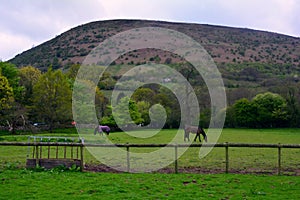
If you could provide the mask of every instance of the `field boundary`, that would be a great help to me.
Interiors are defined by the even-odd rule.
[[[281,175],[282,170],[281,166],[282,158],[281,150],[284,148],[300,149],[300,144],[280,144],[282,143],[274,144],[266,144],[244,143],[227,143],[229,142],[224,143],[210,144],[209,143],[205,144],[128,144],[130,143],[122,144],[98,144],[84,143],[54,142],[0,142],[0,146],[32,146],[41,151],[44,146],[48,147],[52,146],[61,147],[79,147],[80,149],[81,168],[83,169],[83,147],[100,147],[98,148],[111,147],[109,148],[119,147],[126,148],[127,152],[127,172],[130,172],[130,148],[150,148],[167,147],[174,148],[175,161],[174,163],[175,173],[178,173],[178,153],[177,155],[178,148],[189,147],[193,148],[208,147],[225,148],[225,154],[224,152],[225,160],[225,173],[229,173],[229,148],[273,148],[278,149],[277,154],[277,174]],[[38,153],[36,150],[36,156]],[[36,158],[38,159],[38,155]]]

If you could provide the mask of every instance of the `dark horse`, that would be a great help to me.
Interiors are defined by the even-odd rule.
[[[188,126],[186,125],[184,129],[184,140],[185,142],[187,138],[189,142],[190,141],[189,136],[190,133],[192,133],[196,134],[196,138],[195,136],[194,141],[196,141],[197,137],[199,138],[199,142],[201,142],[200,134],[202,134],[205,141],[206,143],[207,141],[207,136],[204,130],[200,126],[196,127],[198,126]]]
[[[104,135],[103,134],[104,131],[108,136],[110,132],[110,128],[108,126],[104,126],[100,125],[96,127],[94,131],[94,134],[95,136],[98,131],[100,134],[100,135]]]

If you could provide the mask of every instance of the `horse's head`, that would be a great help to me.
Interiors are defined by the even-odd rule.
[[[203,134],[205,142],[207,142],[207,135],[205,133]]]

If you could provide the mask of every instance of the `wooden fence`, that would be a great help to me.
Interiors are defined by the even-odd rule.
[[[32,143],[28,142],[0,142],[0,146],[32,146],[36,149],[35,153],[36,155],[36,159],[40,158],[38,151],[39,148],[41,152],[43,146],[49,147],[51,146],[60,147],[58,146],[64,147],[71,147],[71,151],[73,151],[73,147],[77,147],[77,158],[78,156],[78,148],[80,148],[81,169],[83,169],[83,147],[89,147],[110,148],[117,147],[126,148],[127,152],[127,171],[130,172],[130,148],[158,148],[165,147],[174,148],[175,161],[174,163],[175,169],[175,173],[178,173],[178,153],[177,155],[178,148],[188,147],[193,148],[208,147],[225,148],[225,172],[228,173],[229,171],[229,148],[272,148],[278,150],[277,159],[277,172],[280,176],[282,168],[281,169],[282,156],[281,152],[283,148],[294,149],[300,149],[300,144],[257,144],[235,143],[228,143],[206,144],[147,144],[128,144],[130,143],[122,144],[100,144],[78,143],[54,143],[36,142]],[[66,155],[66,148],[65,149],[64,155]]]

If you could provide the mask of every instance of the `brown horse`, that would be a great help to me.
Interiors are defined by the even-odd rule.
[[[207,141],[207,136],[204,130],[200,126],[196,127],[198,126],[188,126],[186,125],[184,129],[184,140],[185,142],[187,138],[189,142],[190,141],[189,136],[190,133],[192,133],[196,134],[196,138],[195,136],[194,141],[196,141],[197,137],[199,138],[199,142],[201,142],[200,134],[202,134],[205,141],[206,143]]]

